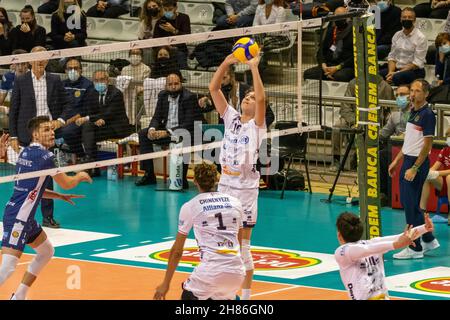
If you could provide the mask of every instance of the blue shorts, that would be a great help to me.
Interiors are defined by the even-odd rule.
[[[4,219],[3,224],[3,230],[2,247],[6,247],[17,250],[23,252],[25,245],[33,242],[39,235],[43,230],[41,226],[37,222],[34,218],[25,223],[23,221],[15,219],[14,220]]]

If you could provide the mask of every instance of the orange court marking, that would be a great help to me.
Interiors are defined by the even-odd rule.
[[[54,257],[41,273],[29,292],[27,299],[32,300],[147,300],[152,299],[156,286],[161,283],[166,270],[106,263],[72,259]],[[348,299],[345,291],[290,285],[261,281],[254,281],[252,288],[253,299],[264,300],[344,300]],[[16,271],[3,285],[0,289],[0,299],[5,300],[9,299],[18,286],[27,267],[34,255],[24,254],[21,259]],[[182,290],[181,283],[188,278],[189,273],[176,272],[172,281],[171,288],[166,298],[176,300],[180,298]],[[78,269],[80,273],[80,289],[69,289],[68,284],[73,285],[73,269]]]

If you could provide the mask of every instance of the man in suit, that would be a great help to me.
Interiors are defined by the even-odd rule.
[[[75,123],[81,127],[82,135],[82,143],[86,157],[85,162],[97,161],[97,142],[112,139],[119,139],[129,136],[132,132],[132,128],[129,123],[129,120],[127,116],[122,92],[113,85],[108,85],[109,81],[109,76],[107,71],[103,70],[96,70],[93,75],[93,79],[95,90],[86,91],[87,111],[87,115],[83,117],[78,118]],[[96,176],[100,175],[97,169],[92,175]]]
[[[153,152],[153,144],[160,144],[168,145],[173,137],[175,130],[182,129],[191,136],[191,146],[194,139],[194,133],[195,121],[205,122],[198,106],[197,95],[182,87],[182,77],[179,72],[175,72],[168,75],[166,79],[166,89],[160,92],[154,114],[150,123],[149,128],[144,129],[139,132],[140,154]],[[145,172],[144,176],[136,182],[137,186],[152,184],[156,184],[156,179],[152,160],[145,160],[141,162],[141,167]],[[183,163],[183,189],[188,189],[188,184],[187,177],[188,163]]]
[[[37,116],[49,116],[57,138],[62,136],[61,128],[70,122],[70,115],[71,101],[65,90],[62,82],[59,76],[44,72],[49,60],[31,61],[31,71],[19,76],[15,79],[12,94],[9,117],[10,139],[11,146],[18,154],[20,151],[20,146],[28,146],[31,140],[31,136],[27,128],[28,121]],[[43,226],[57,228],[60,224],[53,219],[53,200],[44,198],[41,202],[41,208],[43,216]],[[42,47],[34,47],[31,52],[47,51]],[[48,187],[52,188],[52,184]]]

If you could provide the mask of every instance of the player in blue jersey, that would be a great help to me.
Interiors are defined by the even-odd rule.
[[[36,210],[42,198],[53,199],[60,199],[73,204],[72,198],[79,198],[84,196],[68,194],[62,194],[45,189],[52,178],[62,189],[71,189],[75,187],[81,182],[93,182],[86,172],[80,172],[73,176],[69,176],[64,173],[59,173],[52,176],[44,176],[16,181],[13,194],[6,206],[3,218],[2,261],[0,268],[0,286],[12,275],[23,252],[26,244],[35,250],[36,255],[29,265],[20,285],[12,297],[13,300],[22,300],[26,298],[26,294],[38,275],[53,256],[54,249],[42,228],[35,219]],[[16,165],[16,173],[21,174],[35,171],[55,168],[53,153],[48,150],[55,144],[55,137],[49,117],[39,116],[29,120],[28,127],[32,136],[32,143],[22,151]]]

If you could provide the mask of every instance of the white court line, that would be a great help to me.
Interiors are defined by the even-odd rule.
[[[118,248],[127,247],[130,245],[128,244],[122,244],[124,245],[119,245],[117,246]]]
[[[108,250],[105,248],[99,248],[101,249],[96,249],[92,251],[97,252]]]
[[[170,237],[161,238],[164,240],[172,239],[175,237],[172,236],[168,236]]]
[[[30,260],[29,262],[24,262],[16,264],[18,265],[24,265],[32,263],[31,262]]]
[[[283,288],[270,291],[260,293],[252,294],[251,297],[254,297],[269,294],[284,291],[296,288],[300,288],[300,286],[290,286],[292,287]],[[327,290],[329,289],[325,289],[323,290]]]
[[[139,243],[143,244],[152,242],[152,240],[145,240],[147,241],[143,241],[139,242]]]
[[[72,256],[82,255],[84,253],[80,252],[75,253],[69,254]]]

